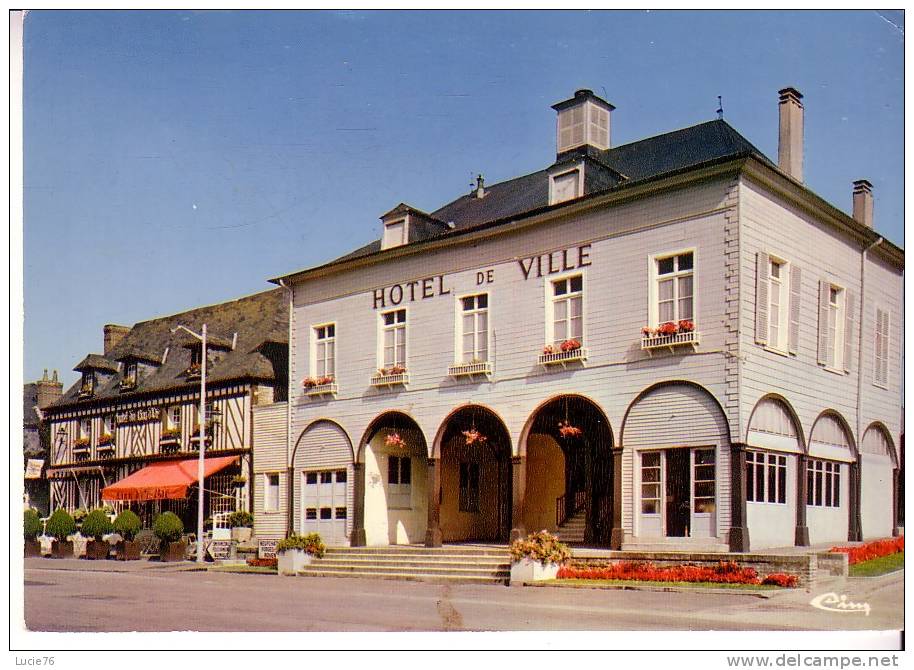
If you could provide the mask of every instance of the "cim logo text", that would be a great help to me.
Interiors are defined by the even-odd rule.
[[[810,605],[819,609],[827,611],[846,613],[856,613],[863,612],[868,617],[870,613],[870,605],[867,603],[856,603],[848,600],[846,595],[839,595],[833,592],[828,592],[815,597],[810,601]]]

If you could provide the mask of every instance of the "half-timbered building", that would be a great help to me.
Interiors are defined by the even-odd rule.
[[[75,367],[82,377],[54,404],[46,410],[53,445],[48,476],[51,482],[52,508],[91,508],[105,504],[115,506],[129,505],[146,518],[167,508],[181,515],[189,527],[195,526],[197,466],[200,443],[200,385],[203,352],[200,342],[178,326],[198,333],[207,325],[205,453],[206,460],[205,511],[207,516],[252,508],[252,449],[256,436],[253,429],[254,408],[283,402],[287,393],[287,355],[288,311],[280,288],[232,301],[138,323],[132,327],[105,325],[103,354],[90,354]]]

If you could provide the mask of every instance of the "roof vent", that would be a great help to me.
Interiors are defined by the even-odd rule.
[[[475,198],[479,199],[483,198],[486,194],[484,186],[484,179],[482,174],[478,174],[476,178]]]
[[[551,107],[557,111],[557,132],[556,137],[557,155],[582,146],[590,146],[603,151],[610,147],[610,113],[616,107],[597,96],[589,88],[576,91],[573,98],[557,103]]]

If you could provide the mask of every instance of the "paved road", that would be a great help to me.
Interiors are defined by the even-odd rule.
[[[901,574],[869,581],[851,580],[830,583],[810,593],[796,590],[781,592],[769,599],[733,594],[682,593],[434,584],[342,578],[314,578],[204,572],[180,572],[160,567],[107,572],[98,563],[90,570],[75,570],[44,559],[27,560],[25,575],[25,617],[28,628],[38,631],[390,631],[511,630],[881,630],[902,628],[903,579]],[[851,600],[870,603],[871,616],[821,611],[811,607],[808,600],[825,590],[843,593]]]

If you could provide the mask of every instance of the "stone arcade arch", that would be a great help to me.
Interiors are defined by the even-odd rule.
[[[626,411],[621,434],[622,463],[621,494],[617,503],[625,538],[631,547],[643,544],[699,545],[706,544],[718,546],[727,541],[733,519],[731,505],[731,448],[727,421],[719,402],[703,386],[684,380],[672,380],[650,386],[639,394]],[[729,537],[731,547],[742,544]],[[621,539],[614,529],[614,544]],[[736,519],[741,527],[745,521]]]
[[[367,428],[360,442],[355,465],[355,521],[352,538],[352,546],[399,544],[414,544],[422,542],[426,534],[428,513],[427,473],[428,451],[424,434],[416,421],[406,413],[394,410],[386,412],[375,418]]]
[[[348,435],[340,425],[330,419],[318,419],[307,426],[296,441],[291,457],[290,498],[293,502],[289,519],[290,531],[298,533],[319,532],[326,543],[332,545],[347,544],[352,528],[352,517],[354,502],[352,481],[353,475],[353,448]]]
[[[545,529],[573,534],[570,527],[583,516],[584,530],[582,539],[585,544],[608,546],[611,540],[613,504],[613,435],[607,416],[595,402],[581,395],[568,394],[554,397],[541,404],[530,416],[521,434],[521,457],[525,472],[525,491],[532,492],[530,496],[523,496],[521,510],[515,510],[515,528],[519,535],[527,530]]]
[[[468,404],[455,410],[444,419],[435,438],[429,468],[429,505],[427,545],[438,546],[443,542],[466,542],[470,541],[505,542],[509,539],[512,521],[512,497],[514,474],[511,439],[505,424],[495,411],[482,405]]]

